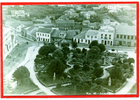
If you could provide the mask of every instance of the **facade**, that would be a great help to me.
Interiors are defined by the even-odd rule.
[[[72,29],[73,29],[75,24],[74,20],[56,20],[56,27],[59,27],[57,28],[65,30]]]
[[[105,45],[112,46],[113,46],[114,42],[115,29],[113,27],[109,26],[101,26],[101,28],[99,30],[99,36],[98,40],[99,38],[98,43],[101,43]]]
[[[14,30],[16,32],[21,32],[23,27],[25,26],[19,22],[20,23],[13,23],[15,22],[11,23],[10,28]]]
[[[75,36],[74,35],[73,41],[77,41],[75,42],[80,43],[90,44],[93,40],[97,40],[98,42],[98,36],[99,38],[98,33],[99,33],[98,30],[94,30],[88,29],[90,30],[84,30],[79,34]]]
[[[115,45],[130,46],[136,46],[136,26],[130,26],[126,24],[119,24],[121,25],[117,25],[115,28],[116,33],[115,36]]]
[[[11,30],[13,29],[7,28],[4,27],[3,30],[3,61],[6,57],[11,51],[15,46],[17,44],[15,38],[14,32]]]
[[[36,37],[37,41],[46,41],[50,43],[51,41],[51,35],[53,31],[51,28],[39,28],[36,33]]]
[[[30,27],[25,28],[22,33],[22,37],[23,36],[27,38],[32,40],[36,40],[36,32],[38,29],[38,28],[34,26],[30,26]]]

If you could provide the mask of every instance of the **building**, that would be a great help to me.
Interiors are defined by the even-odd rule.
[[[17,23],[14,22],[10,24],[10,28],[14,30],[16,32],[21,32],[23,27],[26,25],[24,25],[19,22]]]
[[[93,40],[97,40],[98,42],[98,36],[99,38],[98,33],[99,33],[98,30],[94,30],[88,29],[89,30],[84,30],[79,34],[75,36],[74,36],[73,40],[77,42],[77,43],[81,43],[90,44]]]
[[[39,28],[36,33],[36,37],[37,41],[46,41],[50,43],[51,41],[51,35],[53,31],[52,28]]]
[[[73,20],[56,20],[56,27],[58,27],[58,28],[63,30],[74,29],[75,21]]]
[[[69,30],[68,29],[67,34],[65,38],[68,42],[72,42],[72,41],[74,37],[75,36],[79,33],[78,32],[74,30]],[[76,32],[77,32],[77,33],[76,34]]]
[[[117,25],[115,28],[115,44],[114,42],[115,45],[130,46],[136,46],[136,26],[130,26],[127,24],[119,24],[121,25]]]
[[[25,18],[26,13],[25,12],[24,10],[11,10],[11,16],[13,17],[17,17],[17,18],[21,17]]]
[[[28,27],[23,29],[23,31],[21,35],[27,38],[35,41],[36,39],[36,31],[39,29],[33,25],[33,26]]]
[[[101,43],[105,45],[111,46],[112,44],[112,47],[114,43],[114,39],[115,29],[113,27],[106,25],[108,26],[101,26],[101,28],[99,30],[99,35],[98,40],[99,38],[98,43]]]
[[[12,50],[16,45],[17,44],[15,38],[14,31],[13,33],[12,29],[3,27],[3,61]]]

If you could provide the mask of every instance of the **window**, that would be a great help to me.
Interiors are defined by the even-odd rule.
[[[64,34],[61,35],[64,36]]]
[[[135,39],[136,41],[136,37],[135,35]]]
[[[102,39],[102,45],[104,43]]]
[[[119,35],[117,35],[117,38],[119,38]]]
[[[124,35],[124,39],[126,39],[126,35]]]
[[[110,45],[112,45],[112,41],[111,41]]]
[[[84,41],[87,42],[87,40]]]
[[[109,35],[109,39],[111,39],[111,35]]]
[[[120,35],[121,40],[122,39],[122,35]]]
[[[97,36],[94,37],[97,38]]]
[[[89,35],[86,36],[89,38]]]
[[[107,34],[105,34],[105,39],[107,39]]]
[[[93,38],[93,36],[90,37]]]
[[[131,39],[133,39],[133,36],[131,36]]]
[[[81,39],[81,42],[83,42],[83,39]]]
[[[108,44],[110,44],[110,41],[108,41]]]
[[[103,34],[101,34],[101,38],[103,38]]]
[[[131,37],[129,36],[126,38],[129,39]]]

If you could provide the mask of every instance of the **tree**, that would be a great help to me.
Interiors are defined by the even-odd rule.
[[[103,74],[103,68],[98,67],[98,68],[95,69],[94,74],[97,78],[101,77]]]
[[[86,72],[87,71],[89,71],[90,67],[89,69],[89,65],[85,64],[82,69],[82,70]]]
[[[56,49],[53,53],[53,57],[62,58],[63,57],[63,53],[60,49]]]
[[[64,48],[65,47],[69,47],[69,43],[67,43],[63,42],[62,44],[61,42],[61,47]]]
[[[103,44],[99,44],[98,47],[100,48],[100,52],[106,51],[105,50],[105,45]]]
[[[64,58],[67,59],[67,55],[71,52],[70,51],[69,47],[65,46],[62,48],[63,55],[64,53]]]
[[[76,47],[78,46],[76,41],[73,41],[72,43],[72,47],[74,48],[78,48]]]
[[[77,64],[76,63],[73,67],[75,71],[76,70],[80,68],[81,67]]]
[[[93,67],[96,69],[100,67],[101,66],[97,63],[95,63]]]
[[[87,49],[83,48],[82,50],[82,54],[83,52],[86,56]]]
[[[129,66],[130,64],[135,62],[134,58],[128,58]]]
[[[46,72],[47,70],[48,75],[51,81],[53,78],[54,72],[56,75],[56,80],[60,79],[60,78],[63,74],[63,73],[66,68],[65,64],[59,59],[57,58],[53,60],[52,60],[48,66]]]
[[[89,46],[90,50],[92,46],[98,46],[98,42],[99,41],[95,40],[91,42]]]
[[[47,56],[49,53],[53,53],[56,49],[55,45],[49,44],[50,45],[45,45],[40,48],[38,52],[40,54],[38,55],[43,55]]]
[[[91,59],[95,59],[99,58],[100,50],[97,46],[92,46],[92,47],[88,52],[87,57]]]
[[[27,81],[24,80],[30,77],[30,73],[26,67],[24,66],[20,66],[20,67],[16,69],[14,73],[12,74],[14,79],[16,80],[18,85],[22,84]]]
[[[76,49],[77,53],[81,54],[79,53],[81,53],[81,49],[77,48]]]

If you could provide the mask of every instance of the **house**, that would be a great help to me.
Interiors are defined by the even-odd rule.
[[[130,26],[127,24],[123,24],[123,23],[119,25],[116,25],[115,30],[115,44],[114,42],[115,45],[130,46],[136,46],[136,26]]]
[[[89,26],[87,25],[91,22],[88,20],[83,20],[82,25],[85,26]]]
[[[60,41],[59,34],[60,32],[61,34],[61,30],[55,29],[54,30],[51,35],[52,40],[53,42],[57,42]]]
[[[18,17],[16,18],[23,17],[24,18],[26,14],[24,10],[11,10],[11,16],[14,17]]]
[[[33,25],[33,26],[28,27],[23,30],[22,35],[23,36],[27,38],[32,40],[36,40],[36,31],[39,29]]]
[[[90,44],[93,40],[97,40],[98,42],[98,37],[99,37],[98,35],[99,31],[97,30],[88,30],[86,34],[85,35],[85,42],[86,44]]]
[[[98,40],[98,31],[97,30],[85,29],[83,30],[81,30],[83,31],[79,34],[75,36],[74,35],[73,41],[76,41],[78,43],[84,43],[89,44],[94,40]]]
[[[3,28],[3,61],[12,50],[12,49],[16,46],[17,42],[15,39],[15,36],[13,31],[12,30],[12,29],[4,27]]]
[[[65,38],[68,42],[72,42],[74,36],[78,35],[78,32],[74,30],[69,30],[68,29],[67,34]]]
[[[101,26],[101,28],[99,30],[99,36],[98,40],[99,38],[98,42],[104,44],[104,45],[108,45],[109,46],[114,44],[114,39],[115,29],[112,27],[108,25],[104,25],[106,26]]]
[[[56,20],[56,27],[58,27],[60,29],[64,30],[73,29],[75,24],[75,21],[73,20]]]
[[[52,28],[39,28],[36,33],[36,40],[39,41],[46,41],[50,43],[51,41],[51,35],[53,31]]]
[[[10,28],[11,28],[16,32],[21,32],[23,27],[26,25],[24,25],[19,22],[19,23],[14,22],[10,24]]]

